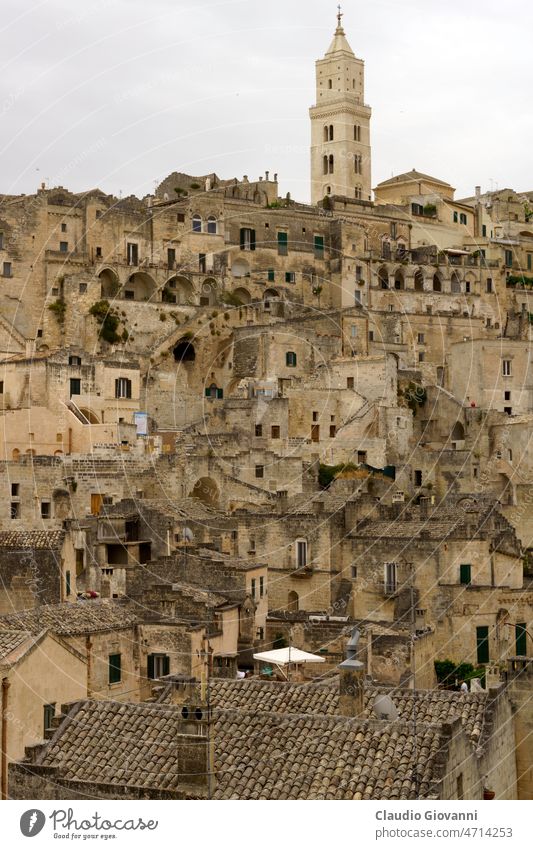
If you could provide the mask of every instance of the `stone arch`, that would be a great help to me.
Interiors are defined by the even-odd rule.
[[[168,302],[175,303],[181,305],[191,304],[194,299],[194,290],[193,285],[188,278],[180,275],[175,275],[168,280],[164,288],[164,299],[173,296],[173,300]]]
[[[175,361],[179,363],[190,362],[194,362],[196,355],[193,343],[188,338],[183,338],[178,341],[173,349],[173,356]]]
[[[451,278],[451,290],[452,294],[460,294],[462,291],[462,286],[461,281],[457,272],[453,271]]]
[[[152,299],[157,289],[156,283],[152,277],[145,272],[140,271],[132,274],[129,278],[125,288],[125,297],[132,300],[139,301],[147,301]]]
[[[414,287],[415,291],[424,291],[424,275],[422,269],[418,268],[415,273],[414,278]]]
[[[213,306],[217,303],[218,299],[217,282],[215,278],[211,277],[207,277],[202,284],[200,299],[200,304],[206,306]]]
[[[214,507],[218,506],[220,494],[219,488],[217,484],[213,479],[206,476],[198,479],[191,491],[190,496],[199,500],[206,505]]]
[[[238,287],[237,289],[233,290],[233,295],[240,300],[243,305],[249,304],[251,301],[251,296],[249,292],[246,288],[242,287]]]
[[[381,266],[378,272],[378,284],[379,288],[384,289],[389,289],[389,275],[388,270],[386,266]]]
[[[395,290],[401,290],[405,289],[405,283],[404,272],[400,268],[396,270],[394,277],[394,286]]]
[[[238,278],[245,277],[250,275],[250,264],[246,259],[242,258],[238,258],[233,261],[231,270],[233,278]]]
[[[101,424],[100,420],[96,414],[88,407],[78,407],[79,411],[87,420],[88,424]]]
[[[298,612],[299,608],[299,596],[297,592],[291,589],[288,594],[288,610],[291,612]]]
[[[451,437],[452,441],[463,441],[465,438],[465,430],[463,425],[461,422],[457,421],[454,425],[451,432]]]
[[[98,279],[100,280],[101,288],[101,297],[105,299],[115,298],[120,288],[120,283],[118,275],[112,268],[104,268],[98,275]]]
[[[442,292],[442,278],[439,272],[436,272],[433,277],[432,286],[434,292]]]
[[[15,447],[12,451],[12,459],[13,461],[18,463],[20,460],[20,450],[16,448]]]

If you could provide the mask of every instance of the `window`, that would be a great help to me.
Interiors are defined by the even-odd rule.
[[[278,254],[281,255],[288,255],[288,236],[287,232],[277,232]]]
[[[358,450],[357,453],[357,460],[358,464],[366,464],[367,460],[367,452],[363,450]]]
[[[0,395],[3,395],[4,393],[4,380],[0,381]]]
[[[264,595],[264,577],[260,575],[259,582],[259,596],[261,599]]]
[[[323,173],[325,176],[328,172],[328,159],[327,155],[324,155],[323,160]]]
[[[10,518],[12,519],[16,519],[20,518],[20,503],[18,502],[12,502],[10,506]]]
[[[329,174],[333,174],[334,172],[334,158],[333,154],[330,154],[328,158],[328,170]]]
[[[454,223],[458,223],[458,213],[459,212],[455,211],[453,213],[453,219]]]
[[[286,272],[285,275],[285,282],[288,283],[295,283],[295,272]]]
[[[461,224],[466,225],[467,223],[467,215],[463,213],[460,213],[459,219]]]
[[[533,262],[533,254],[529,253],[527,255],[527,270],[532,270]]]
[[[396,592],[397,586],[397,564],[394,562],[389,562],[384,564],[384,585],[385,593],[392,593]]]
[[[362,157],[360,154],[356,154],[354,158],[354,169],[356,174],[362,174]]]
[[[215,216],[209,216],[207,220],[207,230],[208,234],[217,234],[217,220]]]
[[[41,504],[41,518],[46,519],[50,519],[51,517],[51,503],[48,501],[42,501]]]
[[[368,333],[368,337],[369,341],[374,341],[374,331],[370,330]]]
[[[252,578],[251,581],[251,595],[254,601],[255,601],[256,597],[256,579]]]
[[[423,215],[423,207],[421,204],[413,203],[411,205],[412,214],[417,215]]]
[[[483,224],[482,227],[482,236],[485,237],[487,236],[487,228],[485,224]]]
[[[196,214],[192,216],[192,232],[200,233],[202,230],[202,220],[200,215]]]
[[[240,228],[240,249],[243,250],[255,251],[256,241],[256,234],[254,229],[248,228]]]
[[[3,232],[0,231],[0,250],[3,250],[4,248],[4,236]]]
[[[458,800],[464,800],[464,792],[463,775],[461,772],[456,778],[456,795]]]
[[[43,707],[43,731],[44,735],[53,728],[53,720],[55,716],[56,708],[55,702],[51,704],[45,704]]]
[[[488,293],[492,293],[493,291],[493,282],[491,278],[487,278],[486,283],[486,292]]]
[[[330,437],[330,438],[334,438],[336,435],[336,426],[334,425],[330,425],[329,433]]]
[[[79,293],[82,294],[86,293],[87,291],[87,283],[80,283],[79,286]],[[41,334],[42,336],[42,332],[41,330]]]
[[[511,400],[511,392],[510,390],[506,390],[504,393],[504,400]]]
[[[147,677],[152,680],[160,678],[170,673],[170,659],[168,655],[156,653],[148,655],[147,660]]]
[[[62,241],[61,240],[59,247],[60,252],[68,252],[68,242]]]
[[[425,342],[425,335],[423,332],[419,332],[417,336],[417,340],[419,344],[424,344]]]
[[[515,627],[515,650],[517,656],[523,656],[527,655],[527,636],[526,623],[517,623]]]
[[[258,478],[263,478],[264,476],[264,466],[262,465],[256,465],[255,468],[255,477]]]
[[[511,268],[513,264],[513,254],[512,250],[505,250],[505,266]]]
[[[67,230],[67,224],[65,223],[61,223],[61,232],[66,232]]]
[[[198,265],[200,273],[206,273],[206,267],[207,269],[206,260],[206,254],[204,253],[199,253],[198,256]]]
[[[463,585],[469,585],[471,582],[471,564],[460,564],[460,583]]]
[[[12,266],[11,262],[4,262],[3,265],[3,276],[6,277],[10,278],[12,275]]]
[[[418,362],[420,363],[425,361],[425,353],[423,352],[419,352],[418,355]]]
[[[132,383],[130,379],[121,377],[115,380],[115,398],[119,399],[122,398],[126,398],[128,399],[132,397]]]
[[[133,266],[138,266],[138,246],[136,243],[132,243],[128,242],[127,245],[127,264]]]
[[[19,497],[20,493],[20,484],[18,483],[12,483],[11,486],[11,496],[14,497]]]
[[[347,377],[347,389],[349,389],[353,390],[354,388],[354,377]]]
[[[317,422],[318,420],[318,413],[317,411],[313,411],[312,416],[312,420],[313,422]]]
[[[185,214],[183,213],[177,213],[177,222],[180,223],[184,223],[185,221]]]
[[[331,89],[332,89],[332,79],[328,79],[328,88]]]
[[[505,406],[503,410],[508,416],[512,415],[512,407],[506,406]]]
[[[258,437],[262,437],[263,433],[261,424],[256,424],[255,427],[255,436]]]
[[[73,356],[69,356],[68,361],[69,366],[81,366],[81,362],[82,362],[80,357],[72,355]]]
[[[70,596],[72,591],[71,576],[71,572],[70,570],[66,570],[65,575],[65,592],[66,596]]]
[[[269,282],[274,282],[275,280],[275,270],[273,269],[268,269],[267,274],[267,278]]]
[[[121,679],[121,653],[115,654],[110,654],[108,660],[108,683],[111,684],[120,683]]]
[[[502,360],[502,375],[505,376],[511,376],[512,374],[512,361],[507,359],[503,359],[505,360]]]
[[[477,661],[478,664],[484,664],[489,662],[489,638],[488,634],[489,630],[488,626],[478,626],[476,629]]]
[[[81,394],[81,378],[70,378],[70,397]]]
[[[296,560],[298,568],[305,568],[307,565],[307,541],[303,540],[296,540]]]
[[[175,265],[176,256],[176,252],[175,248],[167,248],[167,265],[169,269],[174,269]]]
[[[295,352],[289,351],[290,352],[286,352],[286,366],[289,367],[295,367],[297,364],[297,356]]]
[[[354,125],[354,141],[360,141],[361,139],[361,129],[360,125]]]
[[[135,298],[135,292],[132,290],[125,290],[124,293],[124,298],[127,300],[134,300]]]
[[[272,425],[271,428],[271,438],[274,439],[280,439],[280,426],[276,425]]]
[[[314,235],[314,254],[316,259],[323,259],[324,255],[324,237],[320,235]]]
[[[414,473],[414,482],[415,486],[419,487],[422,486],[422,470],[415,470]]]
[[[351,577],[352,579],[356,579],[357,577],[357,566],[353,564],[352,563],[351,570]]]

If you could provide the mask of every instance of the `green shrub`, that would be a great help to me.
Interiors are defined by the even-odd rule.
[[[52,303],[48,305],[48,309],[53,312],[57,319],[60,325],[64,325],[63,324],[65,320],[66,308],[66,304],[63,298],[59,298]]]
[[[119,317],[114,309],[112,309],[108,301],[103,299],[92,305],[88,312],[96,319],[99,326],[99,336],[110,344],[116,344],[121,341],[122,337],[117,331],[120,323]]]

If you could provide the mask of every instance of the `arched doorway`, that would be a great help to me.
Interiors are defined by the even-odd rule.
[[[442,292],[442,280],[439,273],[435,273],[433,277],[433,291],[436,292]]]
[[[251,296],[248,290],[242,287],[238,287],[240,288],[234,289],[232,294],[239,300],[241,304],[245,305],[251,303]]]
[[[173,350],[173,356],[175,361],[179,363],[190,362],[195,362],[195,349],[193,343],[189,340],[183,337],[175,346]]]
[[[110,299],[115,298],[118,293],[120,286],[119,277],[112,269],[106,268],[101,271],[98,276],[101,284],[101,297],[104,299]]]
[[[205,504],[214,507],[218,506],[219,498],[220,495],[218,486],[214,480],[208,477],[201,477],[195,484],[190,494],[190,496],[199,500]]]
[[[463,441],[465,438],[465,432],[463,424],[460,422],[456,422],[452,428],[451,437],[452,441]]]
[[[130,276],[126,285],[124,292],[125,299],[139,301],[147,301],[152,299],[155,294],[157,287],[155,282],[151,276],[145,272],[136,272]]]
[[[414,287],[415,291],[424,291],[424,277],[423,273],[421,269],[417,269],[415,273],[414,280]]]
[[[394,281],[394,286],[395,290],[402,290],[405,288],[404,275],[403,270],[399,269],[395,272]]]
[[[288,608],[289,612],[298,612],[299,608],[299,597],[297,591],[291,590],[288,594]]]

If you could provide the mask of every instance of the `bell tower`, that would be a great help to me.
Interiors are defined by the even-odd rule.
[[[371,201],[371,163],[370,126],[371,108],[364,103],[364,62],[355,56],[347,40],[341,23],[342,13],[339,5],[334,37],[324,57],[316,62],[316,105],[310,108],[311,128],[311,196],[313,205],[328,195],[339,195]]]

